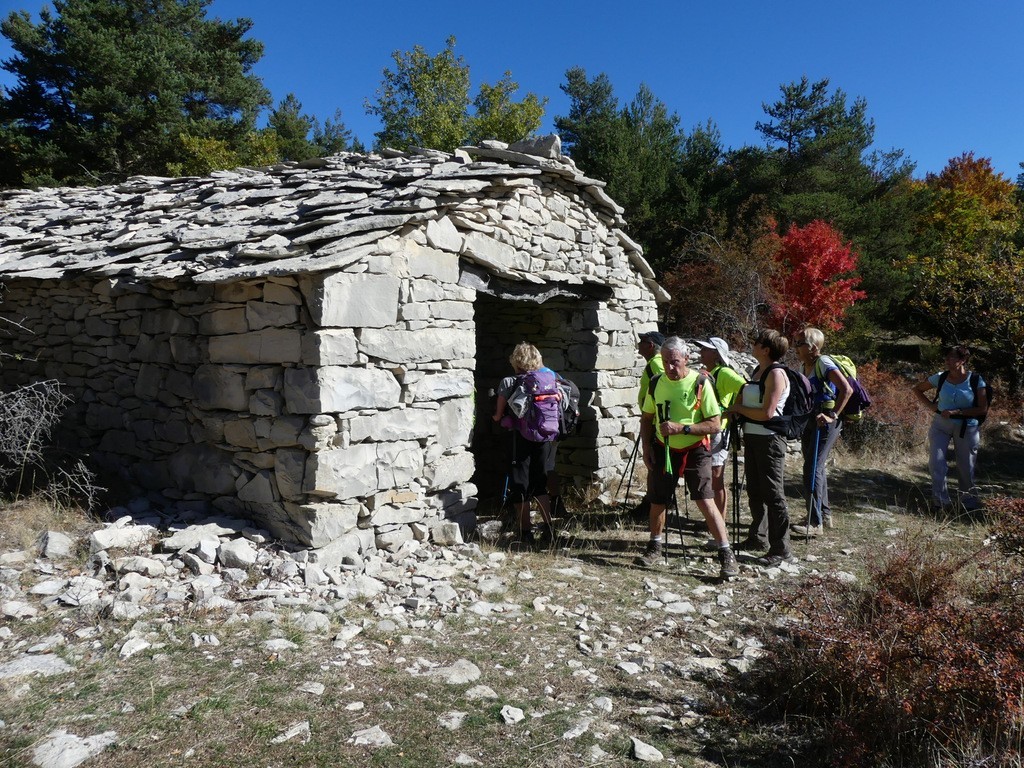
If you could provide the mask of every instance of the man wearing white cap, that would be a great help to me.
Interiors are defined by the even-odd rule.
[[[731,405],[745,383],[745,378],[732,368],[729,347],[726,341],[719,337],[711,337],[706,341],[698,340],[694,342],[699,349],[701,361],[714,385],[715,392],[724,413]],[[715,503],[723,519],[727,520],[727,494],[725,486],[725,467],[730,445],[730,434],[728,420],[723,416],[721,431],[713,436],[710,448],[712,463],[712,485]]]

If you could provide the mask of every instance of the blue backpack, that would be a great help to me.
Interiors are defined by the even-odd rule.
[[[562,420],[561,396],[556,375],[549,370],[537,370],[521,375],[516,384],[528,397],[527,407],[518,420],[517,427],[522,437],[532,442],[547,442],[555,440],[559,437],[560,427]]]

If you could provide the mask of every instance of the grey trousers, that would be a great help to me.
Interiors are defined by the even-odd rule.
[[[832,511],[829,499],[826,466],[831,451],[841,432],[841,422],[837,420],[825,427],[819,429],[813,421],[801,438],[803,458],[803,482],[806,508],[812,526],[820,526],[824,520],[830,520]]]
[[[743,438],[745,446],[745,475],[752,521],[749,529],[748,540],[763,542],[767,532],[768,554],[788,557],[790,553],[789,519],[784,486],[784,468],[786,449],[786,439],[780,435],[745,434]]]
[[[960,436],[963,422],[935,414],[929,432],[929,468],[932,480],[932,499],[943,506],[951,503],[947,487],[948,462],[947,457],[950,441],[952,440],[961,497],[961,501],[970,504],[976,504],[975,470],[980,439],[978,426],[967,426],[963,437]]]

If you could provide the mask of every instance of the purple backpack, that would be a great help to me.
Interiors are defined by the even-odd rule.
[[[560,428],[560,394],[555,374],[549,370],[538,370],[521,375],[517,384],[529,397],[528,405],[518,421],[518,429],[522,437],[533,442],[549,442],[557,439]]]

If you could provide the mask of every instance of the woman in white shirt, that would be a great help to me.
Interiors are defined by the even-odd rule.
[[[766,555],[758,561],[761,565],[774,566],[791,558],[789,543],[789,520],[784,487],[784,466],[786,451],[786,438],[763,424],[781,413],[790,392],[789,380],[782,365],[777,363],[789,349],[788,339],[774,329],[760,332],[753,344],[753,354],[759,364],[750,381],[745,384],[728,413],[742,416],[745,448],[745,476],[752,519],[747,539],[741,546],[746,549],[769,547]]]

